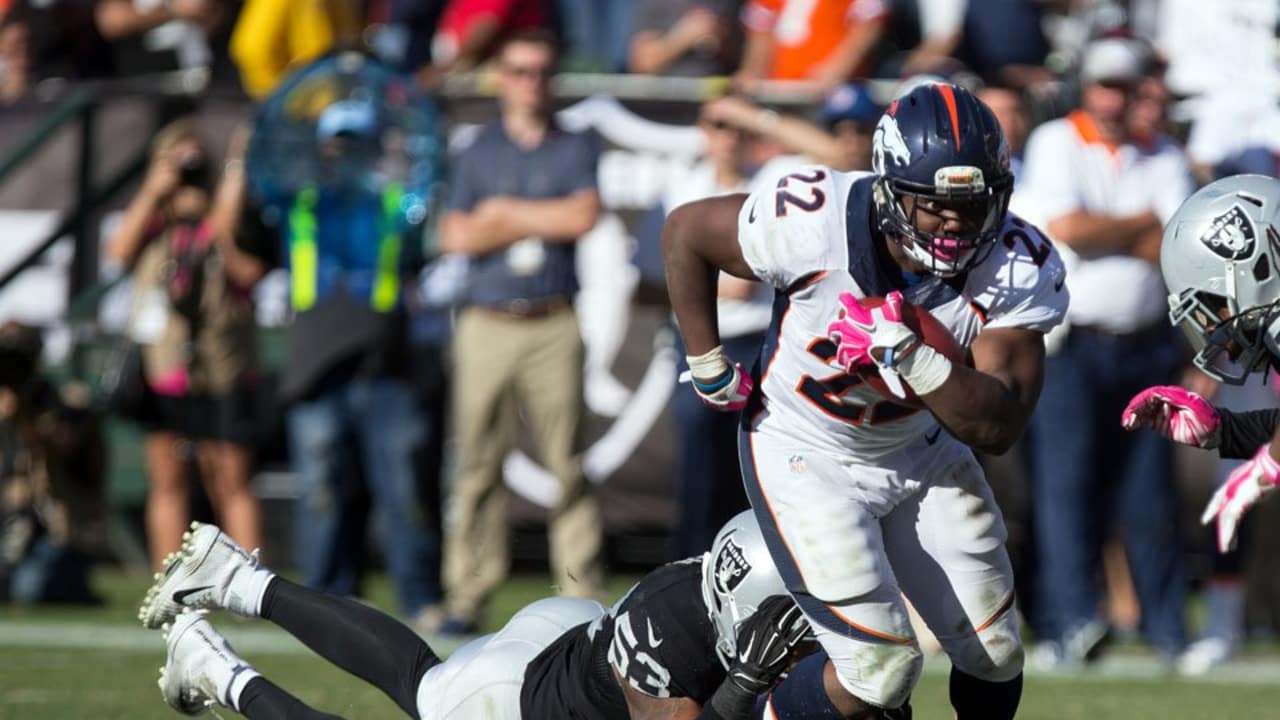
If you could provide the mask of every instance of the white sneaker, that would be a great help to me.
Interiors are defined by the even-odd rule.
[[[1203,675],[1215,668],[1228,662],[1235,653],[1235,644],[1227,638],[1211,636],[1201,639],[1191,644],[1177,659],[1177,669],[1180,674],[1188,676],[1196,676]]]
[[[256,673],[250,665],[236,654],[228,643],[205,618],[206,611],[188,611],[182,613],[164,628],[167,655],[166,664],[160,670],[159,686],[166,703],[178,712],[188,715],[200,715],[215,703],[230,707],[229,689],[236,677],[248,672]]]
[[[225,608],[241,614],[253,614],[258,597],[244,597],[248,591],[257,592],[270,574],[267,570],[259,568],[258,551],[249,554],[216,526],[193,522],[190,531],[184,533],[181,549],[166,558],[164,572],[155,574],[155,582],[147,592],[139,609],[138,617],[145,627],[153,629],[173,620],[184,608],[203,609]],[[256,583],[246,582],[256,571],[266,574]]]
[[[1028,661],[1032,667],[1041,671],[1050,672],[1078,670],[1099,657],[1110,639],[1110,628],[1106,623],[1095,619],[1075,626],[1060,639],[1040,642],[1029,654]]]

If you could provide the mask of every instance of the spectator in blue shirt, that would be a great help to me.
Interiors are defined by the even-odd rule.
[[[592,137],[560,129],[550,115],[549,84],[557,58],[551,36],[533,30],[513,37],[501,49],[498,64],[501,117],[485,127],[454,164],[447,210],[441,225],[442,249],[470,257],[471,274],[458,316],[454,341],[454,424],[458,440],[458,471],[451,497],[451,522],[445,548],[446,632],[472,631],[490,593],[504,581],[510,561],[502,462],[516,444],[518,414],[526,418],[544,466],[559,480],[561,494],[549,517],[550,558],[557,587],[569,596],[599,597],[602,591],[602,529],[599,509],[581,467],[583,347],[572,303],[578,285],[575,270],[575,242],[595,225],[601,206],[596,186],[597,145]]]

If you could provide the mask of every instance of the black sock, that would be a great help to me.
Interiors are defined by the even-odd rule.
[[[958,720],[1012,720],[1018,708],[1022,691],[1023,677],[1021,673],[1011,680],[1004,682],[994,682],[986,681],[964,673],[952,667],[950,678],[950,699]]]
[[[260,615],[281,627],[331,663],[379,688],[413,718],[418,718],[417,689],[423,675],[441,661],[417,634],[400,622],[377,610],[353,600],[302,587],[277,576],[269,584],[263,598]]]
[[[240,713],[250,720],[344,720],[339,716],[315,710],[262,676],[258,676],[249,681],[241,693],[239,701]]]

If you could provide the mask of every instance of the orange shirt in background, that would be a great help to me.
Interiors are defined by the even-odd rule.
[[[858,24],[883,22],[889,12],[884,0],[749,0],[743,11],[743,22],[749,32],[772,34],[774,42],[771,67],[768,77],[772,79],[791,80],[808,78],[814,68],[830,57],[849,32]]]

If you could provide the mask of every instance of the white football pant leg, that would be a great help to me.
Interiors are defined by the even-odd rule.
[[[776,565],[835,667],[841,684],[856,697],[877,707],[899,708],[909,698],[924,664],[894,575],[887,558],[878,517],[865,505],[847,466],[813,450],[759,433],[744,433],[741,450],[745,485]]]
[[[499,632],[468,642],[442,663],[430,669],[419,684],[417,704],[421,720],[520,720],[520,695],[526,667],[539,653],[569,629],[595,619],[606,611],[596,601],[574,598],[547,598],[530,604],[515,614]]]
[[[953,442],[941,449],[925,480],[925,488],[895,508],[882,522],[889,559],[902,589],[945,650],[954,666],[967,674],[991,682],[1006,682],[1022,672],[1023,654],[1014,602],[1014,579],[1005,544],[1007,534],[1001,514],[978,463],[967,448]]]

